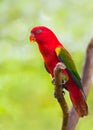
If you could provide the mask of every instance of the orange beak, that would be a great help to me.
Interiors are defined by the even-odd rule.
[[[29,38],[31,42],[35,42],[36,40],[35,35],[32,33],[31,33]]]

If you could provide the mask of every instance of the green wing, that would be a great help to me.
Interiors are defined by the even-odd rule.
[[[73,74],[74,74],[77,79],[80,80],[80,77],[78,73],[75,65],[71,56],[67,50],[65,48],[57,47],[55,51],[60,61],[64,63],[69,71]]]
[[[85,95],[83,89],[81,82],[81,80],[76,68],[76,67],[71,56],[67,50],[65,48],[57,47],[55,50],[56,54],[60,61],[64,63],[66,65],[66,69],[67,71],[75,82],[76,82],[77,86],[81,89],[84,95]]]

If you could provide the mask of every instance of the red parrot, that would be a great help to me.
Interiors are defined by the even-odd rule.
[[[64,83],[64,87],[67,91],[68,90],[72,103],[79,117],[82,117],[87,115],[88,113],[88,107],[86,103],[86,100],[83,88],[82,86],[80,77],[77,71],[76,67],[70,54],[64,47],[61,43],[57,38],[55,34],[48,28],[44,26],[37,26],[33,28],[32,27],[30,34],[30,41],[37,42],[40,52],[43,57],[45,67],[47,71],[51,74],[52,78],[54,77],[54,72],[53,74],[54,67],[55,67],[57,63],[61,62],[67,67],[63,70],[62,71],[62,79]]]

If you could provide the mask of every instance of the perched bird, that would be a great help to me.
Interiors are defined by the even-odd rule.
[[[53,71],[57,63],[61,62],[67,67],[63,70],[62,71],[62,79],[64,83],[64,87],[67,91],[68,90],[72,103],[79,117],[82,117],[87,115],[88,113],[88,108],[86,102],[85,96],[81,82],[81,80],[76,68],[75,64],[74,63],[71,55],[70,54],[64,47],[53,32],[48,28],[44,26],[37,26],[33,28],[32,28],[30,33],[30,37],[29,37],[31,42],[37,42],[40,52],[43,57],[45,67],[49,74],[50,73],[53,79],[54,75]]]

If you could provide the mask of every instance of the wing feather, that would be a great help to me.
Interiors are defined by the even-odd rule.
[[[85,94],[82,86],[80,77],[77,71],[76,67],[72,58],[68,51],[64,48],[58,47],[55,49],[56,54],[60,61],[64,63],[66,66],[67,71],[70,75],[77,85],[82,91],[85,97]]]

